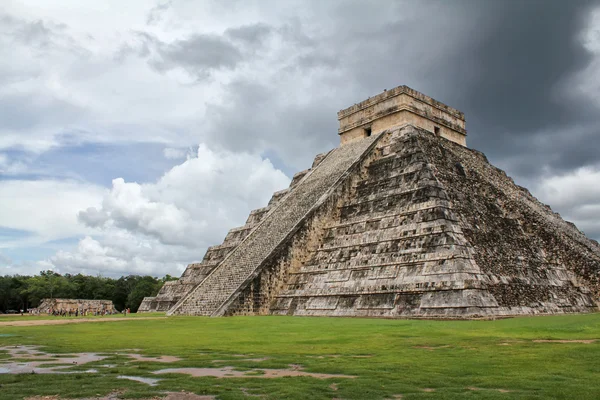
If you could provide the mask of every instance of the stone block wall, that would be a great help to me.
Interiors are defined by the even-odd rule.
[[[447,139],[466,146],[465,118],[463,113],[412,89],[406,86],[400,86],[384,92],[338,112],[338,118],[340,126],[338,131],[342,145],[365,137],[367,128],[374,134],[393,127],[405,124],[411,124],[429,131]]]
[[[312,169],[295,175],[290,189],[275,194],[268,207],[251,212],[246,227],[232,230],[222,245],[211,248],[201,265],[211,266],[201,272],[189,269],[180,280],[202,277],[168,313],[210,316],[259,314],[404,318],[470,318],[596,311],[600,294],[600,246],[512,181],[504,172],[492,166],[482,154],[420,128],[408,125],[394,128],[334,150],[323,157],[318,156]]]
[[[112,301],[108,300],[71,299],[43,299],[37,309],[31,310],[35,313],[48,313],[55,311],[75,312],[77,310],[81,314],[86,312],[92,314],[98,312],[106,312],[111,313],[116,312]]]
[[[230,229],[222,244],[209,247],[201,263],[189,264],[178,281],[166,282],[155,297],[148,297],[144,298],[137,312],[145,312],[168,311],[187,295],[209,275],[215,267],[219,265],[231,251],[235,249],[260,223],[263,218],[287,195],[294,189],[297,185],[312,169],[317,167],[328,153],[316,155],[311,168],[295,174],[288,188],[274,193],[266,207],[251,211],[244,226]]]
[[[592,294],[600,269],[600,249],[576,230],[515,185],[506,175],[491,165],[479,153],[409,126],[387,133],[374,150],[379,156],[365,159],[366,172],[351,185],[355,188],[344,199],[337,221],[323,226],[322,241],[300,268],[290,269],[284,287],[271,304],[271,313],[294,315],[461,318],[591,311],[597,309],[598,292]],[[579,247],[568,255],[574,265],[570,267],[553,262],[540,263],[539,253],[557,255],[556,234],[552,247],[524,238],[505,224],[504,212],[520,220],[519,225],[529,226],[531,236],[545,238],[557,225],[540,232],[541,222],[531,221],[531,207],[560,226],[577,240],[569,245]],[[522,210],[522,217],[511,214],[511,210],[495,204],[503,193],[512,194]],[[579,281],[586,275],[582,268],[592,272],[584,285]],[[456,180],[462,180],[463,186],[457,185]]]
[[[170,314],[219,315],[226,313],[229,307],[246,287],[252,279],[260,274],[265,260],[298,229],[299,225],[316,206],[326,199],[329,193],[345,175],[348,170],[366,151],[373,144],[375,137],[332,151],[318,163],[315,168],[297,181],[293,190],[278,203],[261,221],[245,240],[224,259],[222,263],[209,274],[206,279],[169,311]]]
[[[491,281],[487,288],[496,298],[500,306],[513,310],[522,309],[527,313],[545,309],[556,312],[581,311],[590,306],[590,298],[597,302],[600,297],[600,247],[597,242],[589,239],[572,224],[564,220],[548,206],[537,200],[528,190],[517,185],[502,171],[490,164],[482,153],[450,144],[441,146],[429,137],[425,135],[420,141],[435,166],[436,175],[446,188],[447,193],[460,217],[460,223],[468,241],[473,248],[474,259]]]

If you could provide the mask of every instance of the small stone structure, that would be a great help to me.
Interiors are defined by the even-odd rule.
[[[104,313],[115,313],[116,311],[112,301],[108,300],[67,299],[49,299],[47,298],[42,300],[40,304],[37,308],[32,310],[32,313],[38,314],[43,313],[50,313],[54,311],[59,312],[73,312],[78,311],[78,315]]]
[[[516,184],[504,172],[491,165],[482,153],[466,148],[463,114],[403,85],[339,112],[341,147],[316,157],[311,168],[295,175],[289,188],[274,195],[267,207],[253,211],[244,226],[230,230],[223,244],[209,248],[202,262],[189,265],[179,282],[166,284],[156,298],[146,298],[141,310],[169,309],[167,313],[211,316],[273,314],[282,315],[357,316],[396,318],[470,318],[597,311],[600,292],[600,246]]]
[[[359,140],[371,135],[376,134],[393,127],[408,124],[424,129],[466,147],[466,139],[465,118],[463,113],[406,86],[400,86],[384,92],[338,112],[338,118],[340,126],[338,131],[342,145],[354,140]]]

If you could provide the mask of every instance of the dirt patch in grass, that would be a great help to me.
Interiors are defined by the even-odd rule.
[[[444,346],[413,346],[413,348],[419,349],[423,349],[427,350],[432,351],[439,349],[451,347],[447,345],[442,345]]]
[[[134,318],[122,317],[109,317],[105,318],[92,318],[70,319],[60,319],[38,320],[10,321],[0,321],[0,327],[9,326],[34,326],[55,325],[72,324],[77,323],[100,322],[129,321],[144,320],[160,319],[164,319],[167,317],[138,317]]]
[[[594,339],[586,339],[566,340],[559,340],[543,339],[539,339],[537,340],[533,340],[533,342],[538,343],[575,343],[590,344],[596,342],[596,340]]]
[[[501,393],[507,393],[511,392],[511,390],[496,388],[489,389],[489,388],[468,387],[467,387],[468,390],[475,391],[489,390],[490,391],[497,391]]]
[[[328,355],[310,356],[305,356],[308,358],[324,359],[327,358],[338,358],[342,357],[342,355],[336,354],[330,354],[332,355]]]
[[[238,371],[229,366],[220,368],[177,368],[165,369],[152,372],[154,374],[187,374],[196,377],[238,378],[269,378],[292,377],[296,377],[300,376],[311,377],[319,379],[340,378],[355,378],[357,376],[332,374],[312,373],[303,371],[299,366],[295,365],[288,369],[256,369],[244,371]]]

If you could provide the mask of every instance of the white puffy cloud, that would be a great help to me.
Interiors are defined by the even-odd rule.
[[[93,275],[100,274],[107,276],[119,276],[132,274],[162,276],[168,273],[178,276],[182,273],[190,259],[195,259],[199,257],[198,250],[188,248],[184,246],[166,246],[154,239],[135,234],[124,230],[118,230],[112,229],[108,235],[97,238],[87,236],[80,240],[76,249],[70,252],[61,250],[49,259],[37,264],[42,269],[51,268],[61,272],[80,273]]]
[[[272,165],[270,161],[259,156],[246,153],[235,153],[223,150],[212,150],[202,144],[198,149],[197,156],[189,159],[165,173],[157,182],[149,184],[126,182],[121,178],[114,179],[112,189],[106,193],[100,206],[85,207],[78,215],[80,222],[92,229],[98,230],[100,234],[88,236],[81,240],[74,251],[59,251],[46,262],[60,271],[73,272],[99,273],[113,275],[132,273],[161,275],[168,273],[175,275],[181,273],[186,264],[201,260],[208,246],[219,244],[229,229],[244,223],[251,209],[266,206],[273,192],[287,187],[290,179]]]

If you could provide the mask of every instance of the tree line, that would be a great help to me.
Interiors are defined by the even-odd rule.
[[[129,307],[132,313],[137,311],[144,297],[149,296],[155,296],[166,281],[177,279],[168,275],[160,279],[149,276],[138,276],[134,275],[124,276],[117,279],[98,276],[90,276],[79,274],[75,275],[67,274],[63,275],[50,271],[44,271],[34,276],[23,276],[19,275],[7,276],[0,276],[0,311],[6,313],[12,310],[26,310],[37,307],[43,298],[61,298],[103,300],[112,300],[115,307],[119,311]]]

